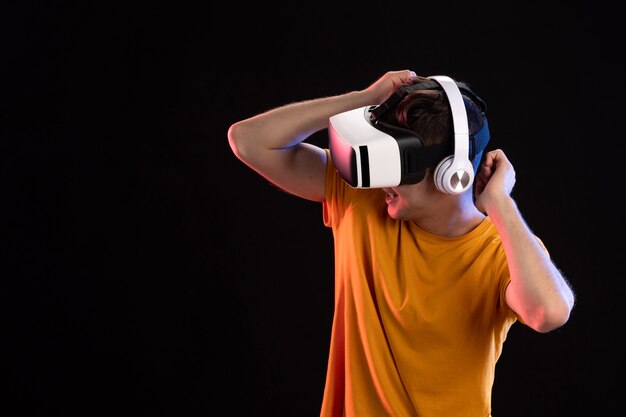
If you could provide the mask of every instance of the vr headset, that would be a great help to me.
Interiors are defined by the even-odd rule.
[[[392,187],[402,184],[417,183],[423,179],[426,169],[436,165],[434,173],[435,185],[442,192],[449,194],[460,194],[469,189],[474,181],[474,168],[472,162],[475,156],[482,152],[489,141],[489,130],[486,118],[481,129],[470,137],[465,105],[463,99],[463,93],[478,106],[484,116],[486,105],[465,83],[455,81],[447,75],[428,76],[429,81],[413,85],[400,86],[389,99],[377,106],[367,106],[340,113],[329,118],[329,146],[334,165],[343,179],[354,188],[375,188]],[[409,94],[419,90],[443,90],[450,106],[454,130],[454,150],[451,155],[451,144],[447,143],[425,146],[422,138],[411,130],[391,125],[380,120],[381,116],[396,105]]]

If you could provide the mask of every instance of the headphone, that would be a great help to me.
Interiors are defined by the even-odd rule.
[[[446,94],[451,110],[454,129],[454,154],[447,157],[440,162],[435,169],[434,174],[435,186],[442,192],[450,194],[459,194],[464,192],[472,185],[474,177],[474,171],[472,163],[469,157],[469,129],[466,111],[461,92],[455,82],[450,77],[444,76],[431,76],[430,79],[433,79],[441,85]]]
[[[357,108],[334,115],[329,118],[329,146],[332,159],[336,169],[347,183],[355,188],[381,188],[421,182],[428,168],[435,167],[433,171],[436,188],[445,194],[461,194],[470,188],[474,180],[474,168],[472,162],[486,147],[490,138],[488,124],[485,116],[486,104],[465,83],[455,81],[448,76],[436,75],[416,84],[406,84],[398,87],[390,97],[381,104]],[[454,144],[447,142],[425,146],[423,139],[413,130],[388,123],[381,117],[408,95],[419,90],[443,90],[451,110],[454,135]],[[483,123],[478,132],[470,136],[464,98],[477,106],[482,115]]]
[[[413,85],[399,87],[391,97],[372,111],[371,117],[375,124],[379,124],[386,131],[400,129],[406,134],[406,129],[396,128],[379,120],[380,116],[393,107],[408,94],[418,90],[435,89],[440,89],[444,91],[451,110],[454,132],[454,154],[445,156],[434,169],[433,175],[436,188],[440,191],[447,194],[461,194],[472,186],[474,178],[474,169],[472,161],[476,154],[483,151],[489,139],[486,117],[480,131],[470,139],[467,114],[461,91],[461,87],[484,114],[486,107],[484,101],[477,96],[463,83],[458,83],[449,76],[439,75],[426,77],[436,82],[432,83],[426,82]],[[440,150],[433,149],[432,155],[440,154]],[[476,137],[483,140],[478,141],[484,143],[476,143]],[[473,145],[470,156],[470,143]],[[477,144],[481,149],[476,152]]]

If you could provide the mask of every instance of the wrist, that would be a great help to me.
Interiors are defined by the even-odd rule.
[[[510,195],[502,194],[503,195],[495,196],[483,202],[483,206],[487,215],[492,218],[496,217],[500,217],[508,213],[517,211],[517,205],[514,199]]]

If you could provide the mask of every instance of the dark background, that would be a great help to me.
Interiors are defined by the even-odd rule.
[[[30,1],[3,7],[1,16],[0,152],[1,222],[0,238],[0,373],[3,384],[0,414],[7,416],[96,416],[130,414],[140,416],[318,416],[322,398],[333,306],[333,259],[331,231],[323,226],[320,205],[285,195],[240,163],[229,149],[225,132],[233,122],[282,104],[364,88],[388,70],[411,69],[422,75],[445,74],[470,82],[487,103],[492,135],[491,148],[503,148],[517,169],[515,197],[531,228],[545,241],[555,261],[576,290],[578,302],[567,325],[543,336],[518,325],[513,326],[497,368],[493,400],[493,417],[603,415],[621,405],[622,345],[618,306],[622,278],[624,218],[622,211],[623,93],[619,13],[598,2],[553,6],[540,2],[457,4],[453,2],[334,6],[306,3],[249,5],[172,2],[130,4]],[[324,144],[325,131],[310,138]]]

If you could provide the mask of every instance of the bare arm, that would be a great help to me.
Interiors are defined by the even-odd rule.
[[[528,326],[539,332],[546,333],[561,326],[567,322],[575,301],[574,293],[565,279],[541,246],[521,215],[515,202],[510,196],[515,182],[515,171],[502,150],[493,150],[486,155],[484,164],[477,177],[476,190],[478,208],[488,214],[494,223],[502,239],[512,280],[506,291],[506,302]]]
[[[323,149],[308,143],[304,143],[305,139],[314,133],[328,127],[328,119],[335,114],[362,106],[379,104],[391,95],[395,88],[415,74],[408,70],[388,72],[364,90],[352,92],[335,96],[294,103],[279,107],[235,123],[228,130],[229,143],[236,156],[243,162],[275,185],[292,194],[314,201],[322,201],[324,197],[326,164],[326,155]]]

